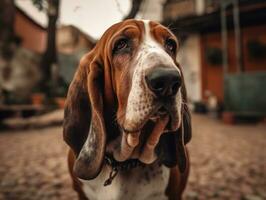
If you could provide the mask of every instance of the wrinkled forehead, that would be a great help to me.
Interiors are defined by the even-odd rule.
[[[158,23],[151,21],[147,20],[143,20],[144,29],[144,33],[146,37],[150,37],[160,43],[163,43],[164,40],[168,38],[172,38],[173,39],[177,41],[175,42],[178,42],[175,36],[169,29],[162,25]]]
[[[175,37],[167,28],[160,24],[152,21],[146,20],[136,20],[132,19],[134,20],[128,20],[115,24],[108,29],[106,31],[103,35],[99,42],[100,43],[102,43],[99,45],[105,45],[109,48],[111,44],[110,44],[113,40],[121,35],[123,35],[127,36],[131,38],[137,38],[140,40],[138,41],[143,41],[145,37],[149,37],[154,40],[155,40],[160,43],[165,40],[165,39],[170,37],[176,39]]]

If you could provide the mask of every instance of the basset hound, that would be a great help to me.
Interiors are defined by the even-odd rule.
[[[191,139],[191,119],[187,104],[187,97],[181,69],[175,58],[178,50],[178,42],[176,37],[164,26],[156,22],[144,20],[126,20],[110,27],[103,35],[94,48],[82,58],[69,88],[65,108],[63,128],[64,140],[69,146],[68,164],[74,187],[80,199],[101,200],[146,200],[181,199],[187,181],[189,170],[188,152],[185,146]]]

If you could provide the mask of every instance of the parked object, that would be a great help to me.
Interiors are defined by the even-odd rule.
[[[225,108],[226,112],[231,113],[232,117],[225,117],[228,119],[233,117],[234,118],[238,116],[243,117],[266,117],[266,95],[265,91],[266,83],[266,72],[258,72],[248,73],[244,70],[243,61],[243,54],[241,46],[241,32],[239,16],[239,9],[238,0],[231,0],[229,1],[223,1],[221,4],[221,23],[222,33],[223,55],[224,82],[224,100]],[[229,73],[228,66],[228,38],[227,27],[226,12],[227,8],[232,5],[233,7],[233,20],[234,24],[235,46],[236,68],[236,73]]]
[[[247,116],[257,116],[266,117],[266,93],[264,92],[266,87],[266,73],[257,72],[255,73],[250,73],[228,74],[225,77],[225,107],[227,111],[233,112],[238,115]]]

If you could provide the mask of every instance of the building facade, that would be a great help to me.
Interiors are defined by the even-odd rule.
[[[213,0],[167,0],[164,6],[164,16],[163,23],[173,28],[173,31],[181,41],[181,46],[178,59],[183,69],[187,83],[189,99],[193,102],[198,101],[206,101],[210,94],[214,95],[220,102],[224,102],[224,79],[223,56],[223,50],[221,26],[221,1]],[[245,0],[239,0],[238,5],[240,20],[240,43],[241,61],[242,72],[255,72],[266,71],[266,28],[265,24],[266,14],[266,2],[262,0],[249,1]],[[228,4],[226,11],[227,31],[227,50],[228,74],[238,73],[235,40],[233,9],[229,0],[227,0]]]

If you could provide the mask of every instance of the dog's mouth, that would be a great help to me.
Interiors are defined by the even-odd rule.
[[[176,131],[179,125],[179,121],[178,112],[176,108],[173,104],[167,103],[161,104],[163,103],[159,103],[155,105],[154,104],[154,108],[146,117],[140,124],[138,127],[127,129],[129,128],[126,128],[122,125],[120,125],[120,127],[125,133],[130,134],[142,131],[145,127],[146,124],[150,121],[155,122],[167,115],[168,117],[169,115],[169,121],[166,127],[165,132]]]
[[[124,161],[131,158],[135,158],[146,164],[149,164],[155,161],[157,157],[155,154],[155,148],[159,141],[161,135],[163,134],[166,127],[169,122],[169,117],[168,115],[164,115],[159,118],[154,122],[152,120],[148,120],[145,124],[143,128],[139,131],[133,133],[133,132],[127,133],[129,132],[123,132],[122,134],[122,138],[120,147],[120,151],[114,152],[114,158],[118,161]]]
[[[179,121],[176,109],[175,108],[175,107],[170,104],[164,104],[155,112],[149,117],[148,121],[150,120],[154,122],[155,122],[167,115],[168,117],[169,115],[169,120],[166,127],[165,128],[164,132],[176,131],[178,127],[179,123]]]
[[[176,110],[174,106],[167,104],[161,104],[156,107],[147,117],[142,123],[140,127],[134,130],[128,130],[122,127],[122,139],[119,153],[114,154],[114,158],[119,161],[124,161],[130,158],[136,158],[145,164],[149,164],[155,161],[157,157],[155,154],[155,148],[159,142],[160,137],[163,133],[177,130],[179,124],[179,120],[175,111]]]

